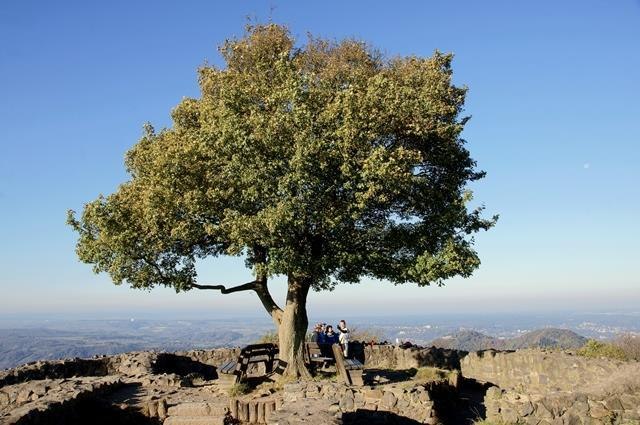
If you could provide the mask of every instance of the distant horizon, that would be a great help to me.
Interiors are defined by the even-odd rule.
[[[28,314],[19,313],[13,314],[0,313],[0,328],[3,322],[10,321],[36,321],[40,322],[73,321],[85,322],[98,321],[216,321],[226,322],[235,321],[239,323],[248,322],[258,322],[271,323],[271,318],[266,314],[249,314],[245,315],[229,313],[216,315],[210,312],[199,311],[188,313],[173,312],[168,315],[164,312],[152,313],[139,311],[128,314],[113,312],[104,312],[99,314],[85,313],[50,313]],[[530,311],[454,312],[404,314],[398,313],[371,315],[346,315],[338,316],[331,313],[327,316],[343,317],[360,322],[366,320],[379,322],[393,319],[396,323],[413,322],[420,320],[438,320],[447,321],[464,318],[468,319],[507,316],[515,316],[525,319],[534,317],[553,318],[568,318],[581,315],[606,316],[640,316],[640,309],[629,308],[616,310],[596,310]],[[323,315],[309,316],[310,327],[314,319],[320,319]]]

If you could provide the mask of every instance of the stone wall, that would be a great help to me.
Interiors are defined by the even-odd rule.
[[[434,406],[436,397],[442,398],[444,393],[451,393],[455,390],[447,382],[431,382],[408,387],[401,385],[388,385],[377,387],[351,387],[337,383],[314,383],[297,383],[285,385],[283,395],[284,403],[283,408],[286,412],[287,406],[294,406],[306,400],[320,399],[328,401],[328,411],[335,413],[338,417],[357,413],[361,415],[374,414],[379,417],[390,415],[411,419],[419,423],[432,424],[439,423]]]
[[[76,376],[104,376],[109,374],[109,358],[99,358],[97,359],[70,359],[54,361],[41,361],[29,363],[16,368],[3,371],[0,371],[0,387],[11,385],[27,381],[47,379],[57,379],[70,378]]]
[[[189,373],[198,373],[207,378],[215,378],[215,368],[206,366],[219,366],[227,361],[236,359],[240,352],[240,348],[222,348],[207,350],[196,350],[173,353],[141,352],[133,352],[109,356],[100,356],[89,359],[82,359],[78,358],[70,359],[32,362],[12,369],[0,371],[0,387],[28,381],[48,379],[60,379],[85,376],[105,376],[109,375],[140,376],[152,374],[171,373],[182,375]]]
[[[102,377],[100,378],[87,378],[43,380],[3,386],[0,390],[0,423],[6,424],[55,423],[69,423],[74,421],[63,420],[65,415],[69,415],[69,407],[81,402],[86,402],[105,392],[109,392],[124,385],[119,377]]]
[[[236,347],[237,348],[221,348],[202,350],[193,350],[176,352],[175,355],[185,356],[204,364],[215,366],[219,366],[228,361],[237,359],[237,358],[240,353],[241,349]]]
[[[608,359],[593,359],[574,355],[570,353],[538,350],[524,350],[505,352],[489,351],[468,354],[462,361],[462,373],[465,377],[497,385],[486,392],[485,401],[487,419],[494,422],[538,424],[640,424],[640,362],[624,362]]]
[[[620,394],[602,395],[586,394],[582,392],[558,392],[538,395],[524,394],[509,390],[502,390],[497,387],[493,387],[488,390],[485,398],[486,414],[488,419],[493,422],[503,422],[509,424],[523,423],[542,424],[636,424],[640,424],[640,392]]]
[[[235,360],[240,352],[240,348],[219,348],[215,349],[182,351],[174,353],[134,352],[110,356],[100,356],[89,359],[70,359],[32,362],[22,366],[0,372],[0,387],[32,380],[70,378],[76,376],[102,376],[113,375],[138,376],[156,373],[174,373],[181,374],[185,370],[205,374],[209,376],[214,372],[209,368],[199,366],[201,370],[194,370],[198,363],[211,366],[219,366],[230,360]],[[354,342],[351,345],[353,356],[359,359],[369,368],[394,369],[406,369],[431,366],[447,369],[460,369],[460,360],[467,352],[432,347],[428,348],[415,347],[403,348],[390,345],[373,345]]]
[[[463,376],[485,382],[489,382],[505,389],[512,389],[527,392],[572,391],[582,391],[587,387],[606,380],[613,375],[625,370],[632,372],[638,370],[639,366],[636,362],[624,362],[608,359],[597,359],[587,358],[564,352],[554,352],[535,349],[499,352],[492,350],[471,353],[464,358],[461,363],[461,368]]]
[[[367,368],[394,369],[408,369],[429,366],[453,370],[460,370],[460,361],[468,352],[431,347],[426,348],[415,346],[406,348],[385,344],[380,345],[376,344],[372,345],[353,344],[357,347],[360,345],[364,347],[360,349],[364,352],[364,363]]]

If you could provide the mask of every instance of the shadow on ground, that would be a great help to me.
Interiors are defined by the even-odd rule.
[[[342,422],[345,425],[415,425],[420,424],[420,422],[389,412],[385,412],[362,409],[359,409],[354,412],[350,412],[342,414]]]
[[[218,378],[216,367],[196,361],[186,356],[177,355],[169,353],[161,353],[158,356],[153,367],[153,373],[157,374],[168,373],[174,373],[183,376],[191,374],[198,374],[207,380],[216,379]]]
[[[21,418],[15,425],[41,425],[45,424],[50,425],[62,424],[67,425],[111,425],[115,424],[128,425],[159,425],[162,423],[156,418],[149,418],[137,410],[127,407],[122,408],[119,406],[98,398],[86,398],[84,399],[62,404],[51,408],[46,411],[35,411],[28,415]]]
[[[394,383],[410,381],[412,377],[416,375],[416,369],[397,370],[387,369],[365,369],[363,378],[366,384],[370,385]]]
[[[434,394],[434,407],[438,414],[441,425],[471,425],[476,421],[481,420],[486,418],[486,409],[484,403],[484,399],[487,389],[493,385],[480,383],[471,379],[465,379],[460,388],[454,393],[438,393]]]

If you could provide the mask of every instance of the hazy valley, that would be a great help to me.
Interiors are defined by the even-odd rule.
[[[169,320],[128,318],[116,320],[0,320],[0,368],[10,368],[30,361],[115,354],[143,350],[172,351],[206,348],[240,346],[255,342],[274,329],[268,319],[245,319]],[[379,339],[391,342],[406,341],[425,346],[435,344],[442,347],[469,351],[490,348],[508,349],[543,346],[565,346],[572,349],[589,338],[608,340],[625,333],[640,333],[640,314],[631,312],[623,314],[602,314],[524,315],[502,314],[477,316],[471,315],[429,316],[405,318],[381,317],[354,318],[349,321],[353,328],[373,334]],[[330,321],[326,318],[310,318],[310,323],[317,321]],[[538,334],[529,332],[541,329],[545,331]],[[554,331],[547,328],[559,328],[567,331]]]

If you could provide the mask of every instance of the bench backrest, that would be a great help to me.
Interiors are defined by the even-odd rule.
[[[331,344],[321,344],[314,342],[305,342],[305,350],[306,360],[310,362],[310,359],[316,357],[333,358],[334,356],[331,348]]]
[[[274,362],[279,352],[277,345],[269,343],[265,344],[254,344],[245,346],[241,351],[236,366],[236,373],[241,377],[247,373],[248,365],[254,363],[265,363],[266,369],[266,373],[272,372]]]

